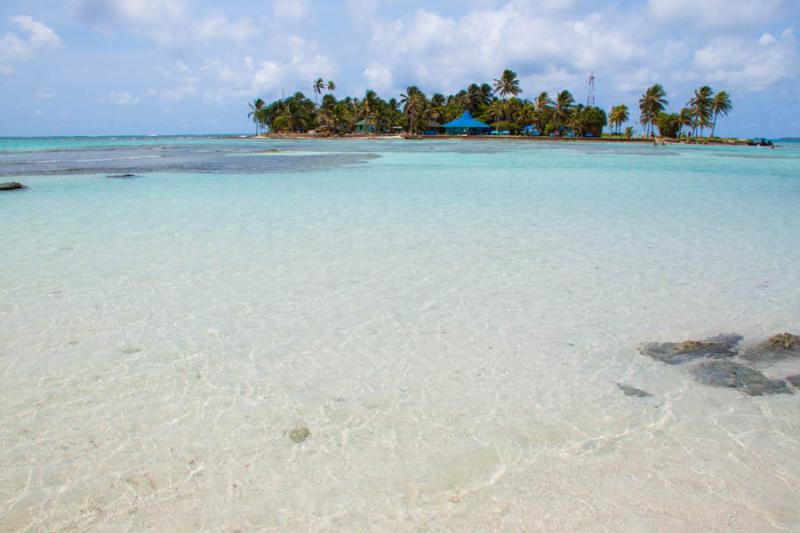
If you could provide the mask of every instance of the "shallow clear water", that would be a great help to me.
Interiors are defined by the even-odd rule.
[[[212,138],[180,143],[169,139],[72,145],[8,147],[0,156],[0,173],[30,186],[25,192],[1,193],[0,355],[0,530],[355,530],[795,530],[800,528],[800,394],[757,397],[695,383],[684,367],[663,365],[636,352],[640,342],[699,338],[735,330],[751,344],[777,331],[800,331],[800,147],[756,148],[450,141],[260,141]],[[771,378],[800,372],[800,361],[758,367]],[[650,399],[624,396],[617,382],[648,390]],[[303,444],[293,444],[288,433],[299,425],[312,431]],[[106,179],[104,173],[129,171],[138,178]]]

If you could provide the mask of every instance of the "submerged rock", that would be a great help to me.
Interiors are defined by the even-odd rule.
[[[623,392],[625,396],[640,397],[652,397],[652,394],[648,392],[626,384],[617,383],[617,387]]]
[[[784,332],[771,336],[765,341],[755,346],[743,350],[741,356],[745,359],[751,361],[771,361],[795,357],[800,357],[800,336]]]
[[[760,372],[740,364],[729,361],[706,361],[693,366],[690,370],[693,376],[698,382],[715,387],[733,388],[752,396],[757,396],[769,394],[778,394],[787,393],[791,395],[791,391],[785,382],[768,378]]]
[[[18,182],[4,182],[0,184],[0,191],[22,190],[27,188],[26,186]]]
[[[651,342],[643,344],[638,348],[641,353],[668,364],[678,364],[702,357],[718,359],[732,357],[736,354],[735,349],[742,337],[736,334],[723,334],[703,340],[686,340],[679,343],[665,343]]]
[[[129,173],[124,173],[126,174],[115,174],[107,175],[106,178],[113,179],[128,179],[132,178],[137,177],[137,175]]]
[[[290,432],[289,435],[290,438],[293,442],[298,444],[306,440],[310,435],[310,430],[305,427],[297,427]]]
[[[125,346],[120,349],[120,352],[127,354],[133,354],[137,353],[141,351],[141,349],[136,347],[130,346]]]
[[[795,387],[800,388],[800,374],[796,374],[786,377],[787,381]]]
[[[774,349],[787,350],[800,350],[800,336],[799,336],[784,332],[785,333],[780,333],[773,336],[769,337],[766,343],[767,344]]]

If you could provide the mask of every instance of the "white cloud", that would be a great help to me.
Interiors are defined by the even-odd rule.
[[[52,99],[56,96],[54,91],[47,89],[38,89],[34,94],[35,98],[45,100]]]
[[[257,97],[276,98],[281,95],[283,88],[291,94],[298,89],[310,94],[312,79],[319,77],[330,78],[337,70],[326,56],[318,53],[315,46],[304,41],[288,39],[286,54],[274,54],[274,57],[282,57],[282,62],[271,59],[255,59],[251,56],[232,59],[206,58],[201,65],[193,67],[180,63],[169,69],[158,69],[163,79],[163,86],[159,88],[154,87],[147,91],[147,96],[156,98],[163,103],[177,102],[190,98],[196,98],[208,103],[223,104]]]
[[[635,40],[635,28],[618,27],[617,22],[600,13],[551,13],[527,2],[509,2],[497,9],[475,9],[459,17],[447,16],[427,10],[419,10],[407,17],[375,23],[372,37],[370,66],[363,76],[385,81],[379,74],[390,71],[399,87],[410,84],[447,91],[457,90],[470,81],[489,81],[505,68],[515,69],[525,81],[527,91],[541,90],[554,81],[582,88],[590,71],[607,71],[623,65],[644,62],[648,55],[645,47]]]
[[[123,91],[119,92],[112,91],[108,94],[107,101],[115,105],[129,105],[138,103],[140,99],[138,96],[135,96],[128,92]]]
[[[637,97],[651,83],[663,83],[675,102],[688,98],[692,88],[708,82],[716,87],[758,90],[798,76],[798,47],[793,32],[749,34],[755,28],[794,12],[785,0],[708,0],[698,7],[695,0],[650,0],[645,4],[571,2],[571,7],[557,1],[541,4],[523,0],[490,1],[461,4],[465,9],[447,11],[425,7],[394,17],[372,0],[347,0],[351,18],[368,19],[371,34],[361,75],[372,89],[397,94],[407,85],[417,85],[426,91],[453,92],[465,87],[470,82],[489,82],[508,67],[518,72],[525,97],[531,97],[542,90],[570,89],[578,100],[582,100],[589,71],[597,74],[598,102],[604,105]]]
[[[289,54],[285,51],[274,56],[279,57],[289,57],[288,67],[300,82],[300,86],[306,85],[310,85],[311,81],[319,77],[328,78],[332,77],[337,71],[335,65],[327,55],[320,52],[316,43],[294,35],[285,39]]]
[[[263,91],[270,91],[276,89],[280,84],[282,80],[282,68],[277,63],[269,61],[262,61],[257,68],[252,69],[252,74],[251,95]]]
[[[182,62],[178,62],[171,68],[158,68],[156,69],[164,81],[164,86],[157,88],[150,88],[146,93],[147,96],[156,98],[162,103],[181,101],[189,97],[193,97],[197,95],[199,91],[200,77],[193,73],[191,68]]]
[[[152,85],[146,96],[154,97],[163,102],[173,102],[191,98],[198,98],[205,102],[223,104],[256,97],[271,98],[279,97],[284,91],[290,94],[298,90],[310,95],[312,81],[318,78],[333,79],[338,68],[327,55],[320,52],[317,44],[294,35],[272,35],[265,48],[271,53],[258,56],[232,54],[227,56],[211,55],[198,64],[190,66],[181,62],[170,68],[158,70],[162,78],[161,87]]]
[[[229,62],[224,62],[218,59],[208,59],[199,70],[205,88],[202,95],[204,101],[218,103],[249,99],[258,95],[275,94],[280,90],[285,71],[284,67],[275,62],[266,60],[255,61],[247,55],[243,61]]]
[[[257,33],[253,24],[248,18],[232,20],[220,12],[211,12],[198,15],[199,8],[190,0],[72,0],[73,9],[79,19],[99,29],[111,34],[121,30],[145,37],[159,45],[171,48],[182,48],[195,44],[213,41],[246,41]]]
[[[15,33],[9,32],[0,37],[0,74],[9,75],[15,71],[10,63],[17,63],[31,60],[35,57],[36,53],[42,50],[52,50],[62,46],[62,40],[51,28],[27,15],[18,15],[9,18],[14,25],[26,35],[21,37]]]
[[[385,91],[391,89],[393,86],[393,77],[391,69],[383,65],[372,63],[363,71],[363,75],[367,82],[368,89],[369,88],[376,91]]]
[[[349,16],[352,20],[359,24],[366,25],[370,24],[376,16],[378,11],[378,4],[377,0],[347,0],[345,5]]]
[[[58,35],[48,26],[36,20],[29,16],[22,15],[11,17],[11,20],[23,30],[29,33],[28,44],[35,49],[44,48],[56,48],[61,46],[62,42]]]
[[[279,19],[299,19],[308,15],[310,7],[310,3],[309,0],[273,0],[272,7],[273,16]]]
[[[764,33],[757,41],[751,41],[740,38],[715,38],[706,46],[695,53],[692,68],[697,79],[720,83],[749,90],[762,90],[783,80],[797,76],[798,56],[796,38],[791,30],[786,29],[777,37],[770,33]]]
[[[699,2],[695,0],[649,0],[648,6],[651,13],[658,21],[675,22],[703,28],[726,28],[751,27],[755,24],[775,20],[788,10],[786,0],[703,0]]]

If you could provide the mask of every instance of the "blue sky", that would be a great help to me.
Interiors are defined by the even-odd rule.
[[[597,75],[597,104],[606,108],[622,102],[635,109],[640,93],[653,82],[664,84],[673,110],[686,103],[694,87],[704,84],[731,92],[735,111],[717,127],[721,135],[762,136],[800,135],[800,54],[798,48],[800,2],[793,0],[653,0],[630,1],[562,0],[384,0],[245,0],[2,0],[0,16],[0,135],[33,135],[248,132],[247,102],[258,96],[268,100],[299,90],[311,95],[311,82],[319,76],[337,82],[337,95],[361,95],[369,87],[386,97],[397,96],[407,85],[417,85],[427,92],[454,92],[472,82],[489,82],[507,67],[519,72],[525,97],[532,98],[541,91],[571,90],[578,100],[585,100],[588,73]]]

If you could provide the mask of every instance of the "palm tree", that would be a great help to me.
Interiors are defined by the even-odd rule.
[[[494,95],[493,89],[491,85],[487,83],[482,83],[480,86],[480,92],[482,96],[483,100],[487,105],[496,98]]]
[[[678,135],[680,138],[683,127],[691,127],[693,123],[693,114],[691,109],[685,107],[680,110],[678,114],[679,118],[679,122]]]
[[[713,115],[713,120],[711,137],[715,137],[715,130],[718,116],[727,116],[732,109],[732,103],[730,97],[727,92],[723,90],[718,92],[713,98],[711,108]]]
[[[259,124],[261,112],[265,105],[265,102],[260,98],[258,98],[248,105],[251,110],[248,114],[248,118],[252,118],[252,119],[256,126],[256,136],[259,132]]]
[[[488,93],[480,86],[473,83],[466,89],[466,107],[473,115],[477,115],[484,106],[488,105],[491,100],[491,88]]]
[[[588,127],[587,118],[585,112],[586,108],[582,104],[578,104],[574,109],[569,118],[568,125],[578,137],[583,137]]]
[[[512,69],[505,69],[499,79],[494,79],[493,81],[495,93],[499,93],[505,102],[510,94],[514,98],[515,97],[522,92],[517,75]],[[507,117],[507,121],[510,122],[510,117]]]
[[[692,110],[694,121],[695,134],[698,127],[700,130],[700,136],[702,137],[704,128],[711,126],[713,95],[713,91],[709,86],[704,86],[694,90],[694,95],[688,103],[688,107]]]
[[[568,90],[563,90],[557,95],[552,112],[552,122],[558,135],[560,135],[560,127],[567,122],[574,106],[575,99]]]
[[[527,100],[521,102],[518,114],[518,124],[523,127],[530,125],[534,125],[538,128],[538,113],[536,109],[535,104]]]
[[[541,136],[545,133],[546,126],[550,119],[554,103],[547,93],[543,91],[538,95],[534,101],[533,106],[535,110],[535,124]]]
[[[416,133],[419,119],[424,115],[427,105],[427,101],[425,96],[419,88],[415,86],[411,86],[407,88],[406,93],[401,95],[400,103],[403,107],[403,113],[407,116],[409,133]]]
[[[326,132],[329,135],[334,134],[336,130],[336,121],[334,111],[330,108],[323,108],[317,115],[316,124],[317,122],[317,130]]]
[[[378,110],[378,101],[379,99],[376,92],[372,90],[367,90],[364,98],[361,104],[362,110],[367,123],[367,131],[369,131],[369,126],[371,125],[372,117]]]
[[[445,114],[446,100],[445,96],[439,93],[435,93],[430,99],[430,105],[428,111],[429,119],[438,122],[442,122],[442,119]]]
[[[332,80],[327,82],[327,90],[331,95],[336,89],[336,84]]]
[[[615,130],[616,134],[620,134],[621,125],[629,120],[629,111],[628,107],[624,104],[620,104],[611,108],[609,115],[609,121],[611,125],[616,127]]]
[[[315,107],[317,104],[317,98],[325,87],[325,83],[322,78],[318,78],[314,83],[312,86],[313,90],[315,94]]]
[[[409,120],[409,131],[412,133],[419,133],[420,125],[425,126],[424,122],[427,112],[427,103],[425,97],[422,93],[413,93],[406,103],[405,108],[405,112],[408,116]]]
[[[508,115],[508,105],[507,101],[503,100],[495,100],[486,108],[486,113],[492,120],[496,125],[495,129],[499,130],[498,126],[503,117]]]
[[[648,137],[652,134],[654,120],[659,113],[663,112],[668,102],[666,98],[666,92],[660,84],[655,84],[647,89],[643,96],[639,99],[640,117],[640,122],[645,128],[645,136]]]
[[[542,91],[537,97],[534,103],[535,109],[539,112],[545,111],[551,108],[554,102],[550,98],[547,92]]]
[[[499,94],[505,100],[509,95],[516,96],[522,92],[519,83],[516,73],[512,70],[506,68],[503,72],[500,78],[494,80],[494,92]]]

